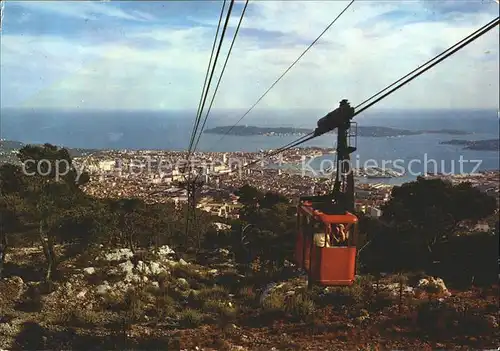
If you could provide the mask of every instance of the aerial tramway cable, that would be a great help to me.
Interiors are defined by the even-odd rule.
[[[187,160],[190,154],[193,143],[201,118],[201,111],[200,111],[202,104],[204,94],[207,89],[208,92],[207,81],[209,76],[216,45],[219,31],[221,26],[223,16],[226,3],[226,0],[224,0],[219,18],[217,29],[215,34],[213,43],[210,57],[206,72],[205,78],[202,90],[198,107],[193,126],[193,129],[191,135],[190,142],[188,150],[188,155]]]
[[[224,25],[215,57],[210,74],[208,74],[214,51],[215,45],[223,14],[225,5],[225,1],[224,3],[219,20],[218,27],[213,44],[211,56],[205,79],[204,90],[203,88],[202,96],[195,121],[187,156],[186,160],[186,164],[184,168],[184,173],[189,165],[190,157],[193,151],[192,147],[195,139],[206,100],[209,92],[215,69],[229,21],[234,3],[235,0],[231,0]],[[186,237],[189,233],[190,225],[190,215],[191,213],[195,214],[195,204],[196,178],[192,182],[191,175],[191,169],[189,167],[187,176],[185,176],[186,181],[184,183],[186,187],[188,199],[188,205],[186,209],[186,226],[185,231]],[[208,83],[207,80],[208,75],[209,76]]]
[[[439,59],[441,56],[445,55],[450,52],[450,55],[459,50],[460,48],[452,52],[451,51],[453,50],[466,41],[471,37],[477,34],[490,25],[496,22],[498,22],[498,18],[491,21],[487,24],[482,27],[461,40],[431,59],[425,62],[424,64],[420,65],[415,69],[399,79],[370,97],[365,100],[354,108],[357,110],[363,105],[374,98],[378,96],[392,87],[403,80],[432,62]],[[356,114],[360,113],[370,106],[368,106],[357,112]],[[440,59],[436,64],[443,60],[444,59]]]
[[[224,73],[236,39],[242,22],[248,5],[249,0],[247,0],[241,14],[239,21],[237,26],[225,61],[220,75],[213,95],[208,109],[203,122],[202,126],[195,144],[194,143],[193,152],[195,152],[204,129],[207,120],[213,104],[220,84]]]
[[[447,58],[488,32],[496,27],[499,23],[499,17],[497,17],[476,31],[472,33],[443,52],[439,54],[419,67],[372,96],[357,106],[356,109],[367,102],[379,95],[391,87],[397,84],[399,84],[392,89],[365,106],[354,113],[354,117],[364,111],[399,89]],[[276,150],[269,153],[266,157],[271,157],[277,154],[285,151],[302,144],[318,136],[313,133],[310,133]],[[243,167],[244,168],[251,166],[262,161],[260,160],[256,160]],[[404,81],[401,81],[406,78],[409,78]],[[415,74],[411,76],[414,72]]]
[[[207,85],[207,88],[204,95],[199,114],[198,118],[198,125],[199,125],[205,104],[208,96],[209,90],[215,71],[215,69],[220,52],[224,38],[228,25],[230,17],[235,0],[231,0],[231,1],[226,18],[221,36],[215,57],[215,58]],[[189,150],[191,150],[188,154],[188,160],[189,162],[189,157],[192,152],[191,148],[193,144],[192,142]],[[198,127],[194,132],[193,138],[193,142],[197,132]]]
[[[226,132],[217,142],[218,143],[226,136],[230,133],[232,129],[242,121],[262,100],[275,86],[295,65],[319,40],[337,21],[348,9],[354,2],[356,0],[352,0],[330,23],[302,53],[276,80],[258,99],[238,120],[234,125],[229,128]]]

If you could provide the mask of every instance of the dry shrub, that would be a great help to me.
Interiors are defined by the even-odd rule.
[[[189,308],[182,310],[179,316],[179,320],[181,324],[181,326],[190,328],[194,328],[200,326],[203,322],[205,318],[205,316],[202,312],[195,309]]]
[[[358,284],[353,284],[352,286],[338,287],[330,287],[324,297],[325,302],[335,305],[340,306],[351,306],[357,304],[364,301],[365,292],[362,285]]]
[[[203,310],[207,312],[215,312],[217,313],[227,307],[228,307],[227,304],[222,301],[216,300],[208,300],[203,302]]]
[[[202,273],[197,270],[196,268],[191,265],[187,265],[177,264],[176,265],[172,267],[172,271],[171,272],[173,277],[179,278],[183,278],[189,281],[190,279],[199,280],[203,280],[204,277]]]
[[[227,302],[218,300],[206,300],[203,305],[203,311],[211,314],[213,319],[219,324],[223,327],[231,322],[236,318],[237,314],[237,310],[234,306]]]
[[[170,296],[163,294],[165,295],[160,295],[156,296],[156,311],[157,317],[162,318],[171,317],[175,315],[177,311],[177,306],[178,306],[175,300]]]
[[[203,309],[209,312],[213,312],[218,314],[222,316],[230,317],[235,315],[236,313],[236,308],[232,303],[224,302],[226,301],[214,300],[207,300],[209,301],[205,301],[203,305]]]
[[[285,311],[294,317],[306,321],[310,321],[314,318],[315,312],[315,305],[313,300],[308,297],[304,294],[295,294],[285,298]]]
[[[105,281],[111,284],[117,283],[124,280],[126,276],[126,272],[112,272],[109,266],[103,268],[97,269],[95,273],[87,276],[87,282],[92,285],[101,285]]]
[[[385,290],[381,290],[376,295],[374,299],[373,307],[375,307],[375,309],[384,309],[386,308],[394,305],[394,297],[390,291]]]
[[[238,297],[242,299],[244,304],[249,307],[250,307],[256,303],[257,299],[257,295],[253,288],[249,286],[250,287],[245,287],[240,289],[237,294]]]
[[[270,313],[287,314],[293,318],[305,321],[309,321],[313,319],[316,310],[314,301],[310,297],[305,294],[300,294],[296,293],[288,295],[285,295],[279,292],[273,292],[264,299],[262,306],[264,312]]]
[[[191,291],[188,298],[188,302],[191,307],[198,308],[202,308],[207,301],[227,301],[229,298],[229,294],[224,287],[217,286],[211,287],[205,287],[200,290],[195,291]]]
[[[105,316],[101,313],[94,311],[90,310],[82,309],[78,307],[72,307],[72,308],[60,310],[53,318],[55,324],[58,324],[63,326],[84,327],[96,327],[94,326],[105,324],[106,320]]]
[[[210,299],[217,299],[221,300],[228,299],[229,297],[229,293],[224,287],[218,286],[214,286],[212,287],[207,287],[200,290],[197,296],[197,298],[201,301],[207,300]]]
[[[124,294],[111,292],[107,293],[104,297],[103,307],[109,310],[119,312],[126,312],[126,317],[130,323],[138,322],[151,311],[151,312],[155,309],[157,301],[157,297],[150,292],[146,287],[139,287],[127,290]]]
[[[484,309],[476,308],[469,303],[463,301],[458,298],[452,298],[442,301],[436,300],[430,300],[422,301],[417,308],[417,314],[416,318],[417,326],[423,331],[432,335],[441,336],[445,333],[470,335],[489,335],[497,331],[498,326],[491,322],[489,317]]]
[[[112,291],[107,291],[103,296],[102,307],[106,310],[117,311],[121,311],[125,309],[125,300],[124,295],[116,293]]]
[[[278,292],[271,292],[264,300],[262,304],[262,307],[265,312],[284,312],[286,311],[285,306],[285,296],[282,294]]]

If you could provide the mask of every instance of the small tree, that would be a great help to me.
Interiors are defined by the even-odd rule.
[[[262,199],[263,195],[258,189],[247,184],[246,184],[236,191],[234,195],[239,196],[239,202],[246,206],[253,205],[255,205]]]
[[[420,177],[414,182],[407,183],[399,187],[393,188],[391,200],[382,207],[383,214],[381,218],[385,222],[397,225],[409,225],[425,243],[430,253],[436,244],[445,241],[456,233],[460,225],[467,222],[475,222],[494,213],[496,206],[496,200],[475,188],[469,183],[464,183],[454,186],[450,183],[437,179],[425,179]]]
[[[20,207],[22,203],[22,199],[15,195],[3,194],[0,198],[0,279],[3,275],[3,269],[9,245],[8,235],[18,230],[22,227],[20,216],[16,213],[15,209]]]
[[[418,178],[416,182],[407,183],[393,189],[391,198],[382,208],[383,214],[380,222],[385,226],[373,238],[369,250],[372,257],[379,256],[386,262],[385,269],[392,265],[393,270],[430,268],[431,263],[438,260],[436,248],[445,244],[458,233],[461,225],[474,223],[493,214],[496,208],[496,199],[476,189],[469,183],[462,183],[455,186],[448,182],[437,179],[430,179]]]
[[[235,232],[237,237],[241,229],[245,226],[251,225],[251,233],[246,236],[245,245],[235,250],[249,253],[248,259],[259,257],[264,261],[278,266],[282,266],[285,260],[292,257],[295,240],[296,222],[295,211],[290,211],[289,201],[286,197],[270,192],[264,194],[253,187],[245,185],[236,193],[241,195],[240,200],[244,206],[240,212],[240,219],[243,223],[241,228],[237,228]],[[235,239],[235,245],[241,245],[244,243],[239,243]]]
[[[24,200],[26,205],[22,211],[31,221],[38,223],[38,234],[47,262],[46,280],[50,281],[57,264],[57,258],[54,248],[56,238],[55,230],[59,225],[59,221],[67,211],[71,211],[82,202],[85,197],[80,187],[90,180],[87,172],[78,173],[67,150],[48,144],[41,146],[27,145],[19,151],[18,156],[23,165],[22,182],[25,188],[14,189]],[[7,175],[7,182],[10,186],[14,184]]]

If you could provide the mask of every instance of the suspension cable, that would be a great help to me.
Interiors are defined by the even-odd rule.
[[[219,31],[221,26],[223,16],[226,3],[226,0],[224,0],[219,18],[217,29],[215,34],[213,43],[210,57],[206,72],[205,78],[199,103],[193,126],[193,129],[191,135],[190,142],[188,150],[188,158],[191,151],[192,145],[201,117],[200,110],[204,94],[207,87],[207,81],[210,73],[210,69],[212,62],[213,57],[215,50],[217,40]]]
[[[378,96],[392,87],[403,80],[419,70],[423,67],[429,64],[440,57],[444,55],[448,52],[452,50],[456,47],[461,44],[473,35],[474,35],[481,31],[484,27],[493,23],[497,20],[495,18],[486,25],[477,30],[469,35],[468,37],[464,38],[452,46],[442,52],[438,55],[427,61],[424,64],[420,65],[412,71],[407,74],[380,91],[370,97],[366,99],[355,107],[356,110],[369,101]]]
[[[315,138],[314,133],[315,132],[312,132],[305,135],[300,138],[289,143],[277,149],[272,151],[261,159],[255,160],[243,166],[242,169],[245,168],[252,166],[260,162],[263,162],[264,158],[267,158],[272,157],[276,155],[289,149],[293,148],[314,138]],[[227,173],[232,173],[237,170],[235,169]]]
[[[399,89],[441,62],[488,32],[498,25],[500,17],[498,17],[487,24],[452,46],[447,50],[445,52],[438,55],[433,59],[428,61],[412,72],[414,72],[420,69],[421,71],[410,77],[366,106],[355,112],[354,117],[372,106]],[[277,154],[298,146],[316,137],[313,133],[309,133],[304,140],[304,136],[268,154],[267,157],[271,157]],[[380,92],[374,95],[374,97],[401,81],[405,77],[402,77]],[[263,160],[256,160],[243,167],[244,168],[248,167],[262,161]],[[441,57],[435,61],[434,61],[437,57]],[[404,76],[408,77],[411,73]],[[428,64],[430,64],[426,67],[423,67]],[[368,101],[372,98],[365,100]],[[363,104],[364,103],[357,105],[359,106]]]
[[[300,60],[319,40],[336,22],[348,9],[354,2],[356,0],[352,0],[330,23],[320,34],[302,53],[277,79],[258,99],[237,121],[216,143],[211,146],[213,146],[218,143],[226,136],[230,133],[232,129],[242,121],[260,102],[275,86]]]
[[[249,0],[247,0],[241,14],[239,21],[237,26],[225,61],[220,75],[213,95],[208,109],[206,114],[196,142],[193,148],[193,152],[195,152],[206,124],[207,120],[213,104],[220,84],[224,73],[235,42],[242,22],[249,2]]]
[[[209,80],[208,81],[207,86],[201,107],[198,121],[198,125],[201,120],[201,116],[208,96],[209,90],[213,76],[215,72],[215,69],[220,52],[229,21],[232,10],[235,0],[231,0],[231,1],[226,18],[221,36],[215,57],[215,58]],[[193,146],[191,142],[190,152],[188,152],[187,161],[188,163],[190,156],[192,153],[191,147]],[[196,129],[192,140],[194,143],[194,137],[196,136],[197,128]]]
[[[358,110],[354,113],[354,117],[396,91],[413,80],[441,62],[445,59],[449,57],[491,30],[496,27],[499,23],[500,16],[496,18],[473,33],[459,42],[459,45],[456,44],[449,48],[453,48],[451,51],[447,52],[441,57],[437,60],[426,67],[416,74],[384,94],[373,101],[366,106]],[[392,84],[393,86],[396,82]]]

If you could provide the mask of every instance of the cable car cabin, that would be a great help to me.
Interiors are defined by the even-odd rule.
[[[332,211],[323,206],[317,206],[310,201],[301,201],[297,210],[298,230],[295,252],[295,257],[297,265],[308,273],[309,281],[325,286],[347,286],[353,284],[355,278],[356,258],[356,245],[358,220],[356,216],[348,212]]]

